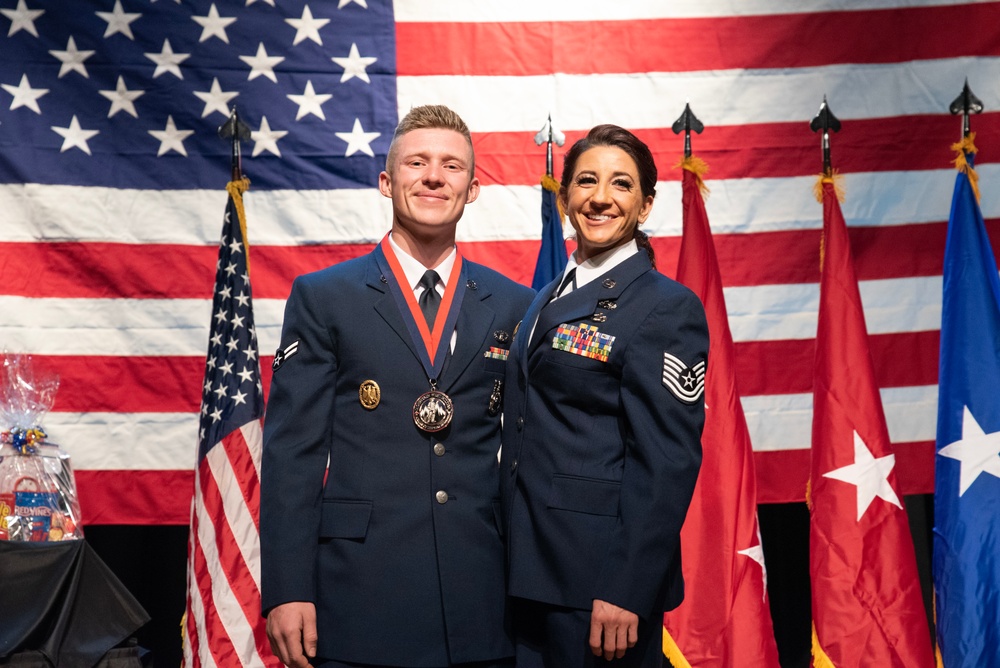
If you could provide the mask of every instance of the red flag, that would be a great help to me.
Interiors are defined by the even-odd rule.
[[[814,666],[849,668],[864,666],[917,668],[934,664],[908,520],[901,496],[880,395],[874,374],[863,310],[847,232],[833,178],[823,176],[821,185],[824,219],[819,312],[814,379],[810,510],[811,514],[810,561],[812,592]]]
[[[676,278],[694,291],[705,306],[711,339],[705,385],[706,422],[702,438],[703,458],[699,479],[681,534],[682,560],[686,594],[682,605],[664,615],[664,652],[675,668],[746,665],[763,667],[778,666],[778,657],[766,593],[766,574],[757,520],[756,481],[750,438],[735,380],[735,349],[727,318],[721,276],[702,194],[701,174],[707,169],[701,160],[687,157],[683,163],[683,236]]]

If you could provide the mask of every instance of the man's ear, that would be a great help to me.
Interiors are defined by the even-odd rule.
[[[470,183],[467,193],[467,198],[466,203],[470,203],[476,200],[480,192],[480,180],[474,176]]]
[[[392,188],[391,177],[386,171],[382,171],[379,175],[379,182],[378,187],[381,194],[386,197],[391,198],[392,196]]]

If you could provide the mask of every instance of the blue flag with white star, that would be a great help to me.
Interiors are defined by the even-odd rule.
[[[945,668],[1000,668],[1000,390],[1000,279],[974,186],[968,173],[958,172],[948,227],[943,273],[943,294],[935,487],[935,516],[933,570],[937,612],[937,637]],[[972,173],[974,147],[969,138],[962,145]]]

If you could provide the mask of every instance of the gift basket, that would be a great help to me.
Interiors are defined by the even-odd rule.
[[[46,441],[47,436],[41,425],[42,419],[52,406],[59,383],[57,376],[35,372],[30,356],[3,353],[0,369],[0,540],[41,542],[83,538],[79,505],[69,455],[58,446]]]

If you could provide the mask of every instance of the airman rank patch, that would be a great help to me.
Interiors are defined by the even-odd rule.
[[[675,395],[681,401],[690,404],[695,403],[701,396],[704,390],[704,385],[706,365],[705,361],[700,361],[692,367],[688,366],[678,358],[670,353],[663,352],[663,366],[662,379],[663,385]]]
[[[552,348],[605,362],[608,360],[615,337],[598,331],[596,326],[581,323],[577,326],[563,323],[559,326],[552,342]]]
[[[279,348],[276,352],[272,366],[272,371],[277,371],[286,360],[297,352],[299,344],[299,341],[295,341],[283,349]]]
[[[484,353],[484,357],[488,359],[496,359],[506,361],[509,354],[509,350],[498,347],[492,346]]]

